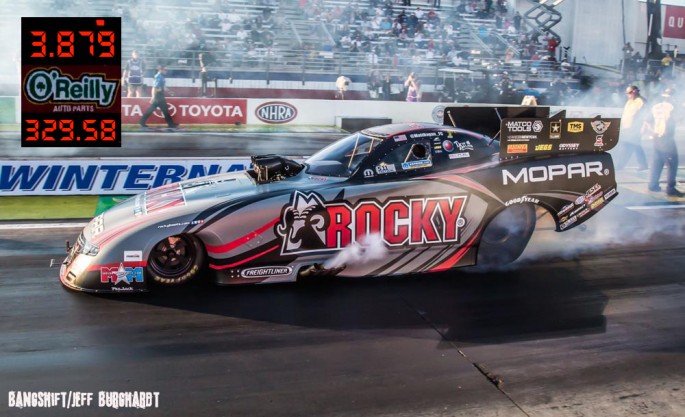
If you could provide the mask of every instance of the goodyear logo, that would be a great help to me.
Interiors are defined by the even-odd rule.
[[[540,144],[535,146],[535,151],[551,151],[552,149],[552,144]]]
[[[36,69],[27,76],[25,89],[27,97],[33,103],[74,103],[93,102],[102,107],[110,107],[113,103],[119,82],[106,80],[103,75],[95,74],[84,74],[78,79],[73,79],[69,74],[63,75],[59,69]]]
[[[507,153],[524,153],[528,152],[528,144],[509,144],[507,147]]]
[[[583,131],[584,129],[584,122],[572,121],[574,122],[569,122],[567,126],[567,131],[570,133],[579,133]]]

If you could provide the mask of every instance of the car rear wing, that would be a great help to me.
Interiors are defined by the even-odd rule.
[[[444,112],[444,124],[477,132],[500,140],[500,159],[504,160],[525,156],[552,155],[605,152],[615,147],[619,141],[620,118],[566,118],[563,111],[549,118],[549,107],[447,107]]]

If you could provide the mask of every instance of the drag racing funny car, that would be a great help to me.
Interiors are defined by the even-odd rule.
[[[92,219],[69,249],[60,271],[61,282],[70,289],[92,292],[145,292],[155,285],[175,285],[206,277],[218,284],[272,283],[333,274],[351,277],[377,276],[432,272],[473,265],[504,265],[519,258],[535,229],[536,210],[546,210],[556,222],[556,231],[563,232],[586,222],[618,194],[612,157],[606,152],[617,144],[620,119],[552,116],[508,110],[485,130],[500,131],[500,135],[468,130],[458,121],[459,107],[445,109],[446,124],[408,123],[371,127],[338,140],[302,162],[275,155],[252,156],[253,167],[247,171],[209,176],[161,186],[132,197]]]

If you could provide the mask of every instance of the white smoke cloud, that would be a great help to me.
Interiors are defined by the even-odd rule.
[[[358,264],[362,264],[382,259],[387,255],[388,251],[384,243],[380,234],[371,234],[363,237],[359,242],[355,242],[345,248],[334,257],[324,263],[324,268],[329,269]]]
[[[539,220],[534,235],[519,261],[534,262],[544,259],[557,258],[568,260],[576,259],[582,255],[599,253],[600,251],[621,250],[631,247],[685,238],[685,225],[678,209],[646,209],[642,197],[638,200],[628,192],[620,194],[602,210],[584,224],[567,231],[559,233],[555,232],[553,220],[548,214]]]

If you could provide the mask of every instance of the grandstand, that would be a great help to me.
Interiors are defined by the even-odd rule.
[[[114,2],[103,0],[32,0],[10,10],[5,8],[0,16],[4,21],[32,15],[92,16],[121,16],[123,34],[122,51],[123,65],[133,49],[138,49],[146,63],[148,80],[157,64],[166,64],[169,70],[169,86],[176,95],[197,96],[199,91],[199,53],[209,54],[210,93],[218,97],[332,98],[336,78],[343,74],[353,80],[346,98],[365,99],[378,96],[378,80],[387,75],[391,75],[393,99],[400,99],[404,78],[412,71],[423,81],[424,101],[497,101],[497,92],[492,90],[505,71],[518,89],[535,93],[548,87],[554,80],[562,79],[566,88],[577,89],[581,87],[581,74],[567,47],[549,51],[548,42],[552,36],[558,42],[558,36],[552,32],[545,33],[524,18],[517,31],[514,27],[514,10],[505,2],[461,1],[443,2],[442,7],[434,9],[425,5],[401,6],[402,2],[371,0],[350,2],[338,0],[121,0]],[[461,94],[455,90],[455,85],[469,89]],[[484,9],[486,3],[494,4],[491,10]],[[6,90],[7,80],[0,81]]]

